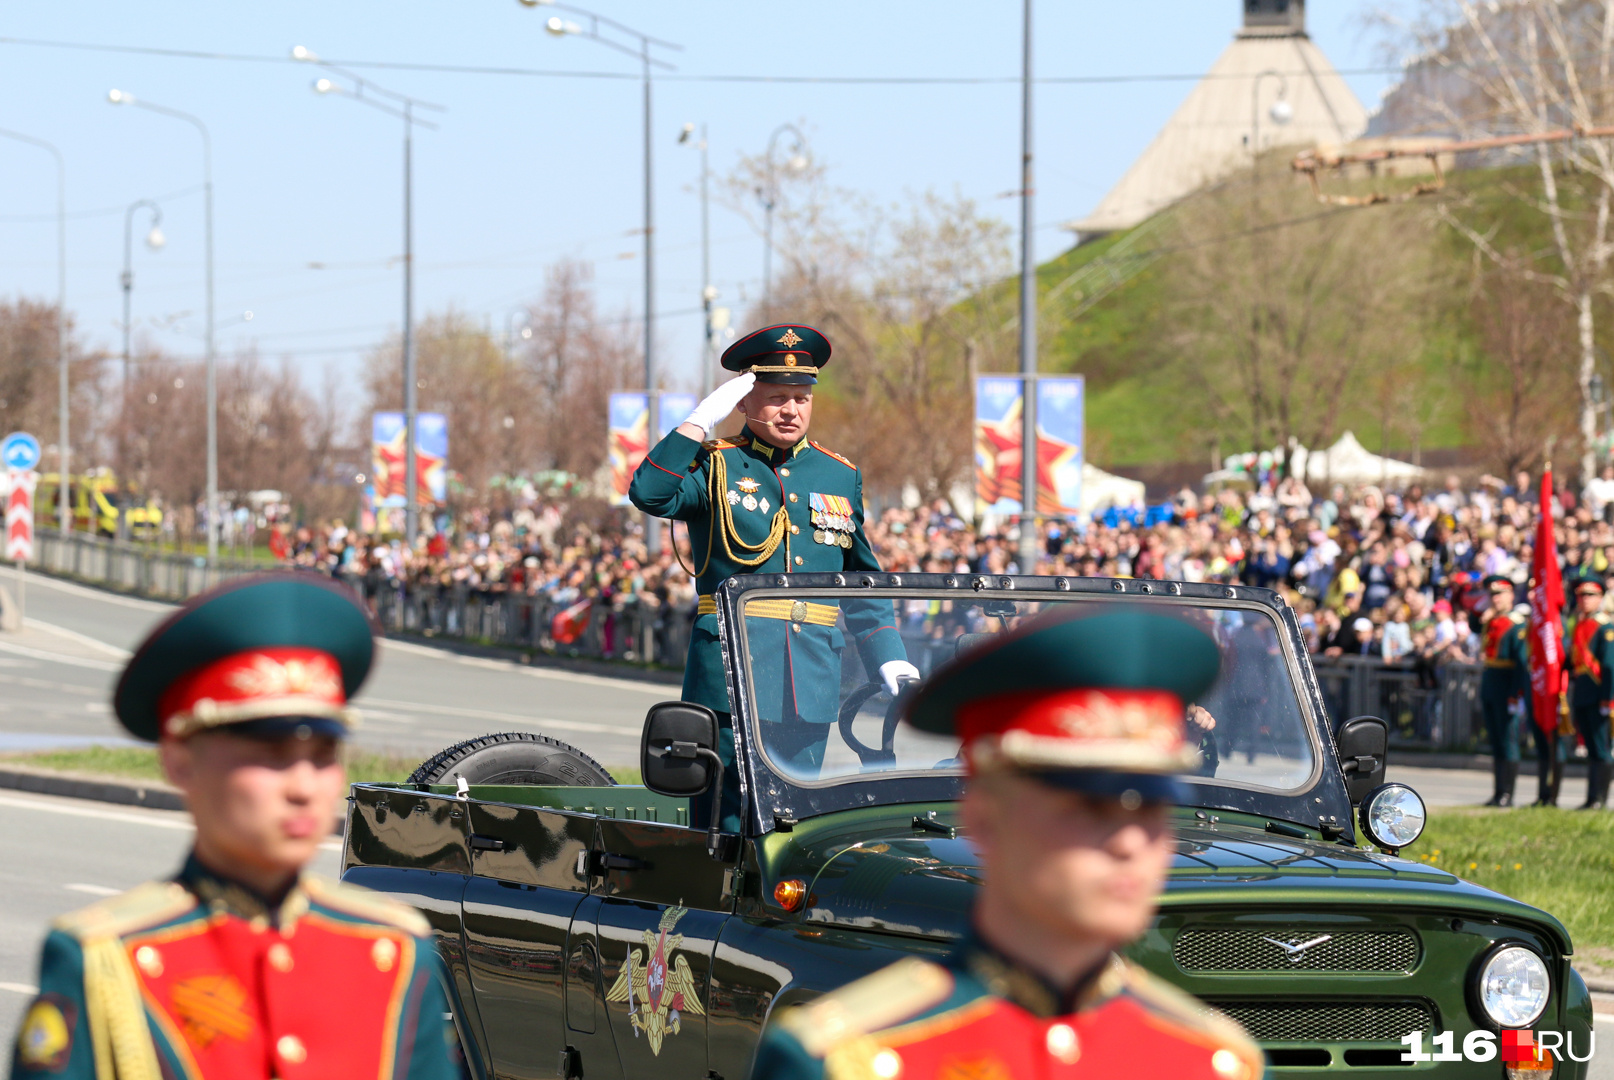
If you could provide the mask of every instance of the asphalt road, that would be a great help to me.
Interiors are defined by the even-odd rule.
[[[356,701],[364,721],[355,741],[366,748],[426,757],[454,742],[495,731],[535,731],[569,742],[608,766],[635,764],[645,710],[653,703],[678,696],[673,686],[531,667],[386,640],[380,644],[378,666]],[[0,635],[0,751],[123,740],[109,709],[112,687],[128,653],[173,606],[123,597],[33,575],[27,581],[26,622],[20,631]]]

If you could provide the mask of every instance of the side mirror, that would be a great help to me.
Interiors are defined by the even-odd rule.
[[[1360,716],[1343,721],[1336,730],[1336,745],[1344,776],[1348,797],[1354,807],[1384,783],[1387,759],[1389,725],[1384,719],[1368,716]]]
[[[713,793],[708,848],[715,858],[721,853],[721,815],[723,763],[716,751],[719,727],[716,713],[702,705],[680,701],[658,703],[649,709],[643,732],[641,748],[641,772],[645,786],[654,793],[678,797],[698,795],[709,790]]]

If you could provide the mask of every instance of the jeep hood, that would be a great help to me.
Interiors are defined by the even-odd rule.
[[[1542,911],[1428,865],[1336,843],[1279,836],[1246,824],[1180,820],[1173,823],[1178,844],[1161,909],[1266,906],[1296,910],[1360,909],[1364,903],[1418,909],[1530,926],[1557,940],[1566,954],[1570,951],[1569,934],[1557,920]],[[857,815],[860,820],[835,822],[836,814],[816,821],[819,827],[769,838],[777,844],[771,880],[798,876],[808,883],[808,899],[800,917],[806,922],[940,939],[960,936],[983,875],[977,854],[962,835],[951,837],[913,826],[911,814],[898,818]],[[950,825],[955,819],[951,807],[937,817]]]

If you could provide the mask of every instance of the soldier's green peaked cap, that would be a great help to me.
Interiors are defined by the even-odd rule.
[[[342,736],[355,723],[348,703],[367,677],[374,657],[374,636],[368,614],[349,589],[313,574],[288,571],[244,577],[193,598],[156,628],[131,657],[116,687],[113,702],[117,719],[137,738],[155,742],[162,733],[178,738],[217,726],[268,736],[311,730]]]
[[[964,652],[929,676],[909,703],[905,718],[918,729],[937,734],[957,734],[973,771],[1001,765],[1068,778],[1071,786],[1106,791],[1105,777],[1138,788],[1128,777],[1162,777],[1194,768],[1198,760],[1198,748],[1186,745],[1185,707],[1207,691],[1220,673],[1220,650],[1210,635],[1184,618],[1132,608],[1098,612],[1068,610],[1048,614]]]
[[[816,383],[819,371],[828,364],[832,350],[829,341],[817,329],[797,324],[783,324],[758,330],[738,340],[723,353],[720,362],[725,369],[739,373],[754,372],[758,382],[799,385]]]

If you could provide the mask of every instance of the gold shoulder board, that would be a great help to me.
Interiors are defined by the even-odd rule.
[[[334,881],[310,874],[304,874],[301,883],[312,899],[350,915],[403,930],[417,937],[430,936],[431,928],[425,917],[416,909],[383,895],[361,887]]]
[[[804,1005],[787,1009],[773,1021],[798,1041],[809,1055],[821,1059],[844,1043],[903,1022],[945,1000],[953,990],[953,977],[944,967],[916,957],[908,957]]]
[[[1264,1057],[1259,1047],[1236,1021],[1207,1007],[1202,1003],[1166,982],[1131,964],[1120,961],[1127,990],[1174,1024],[1222,1044],[1213,1056],[1212,1062],[1216,1072],[1227,1080],[1253,1080],[1262,1074]]]
[[[197,903],[191,893],[178,883],[170,881],[153,881],[58,918],[51,925],[82,941],[110,937],[120,937],[169,920],[193,909]]]

